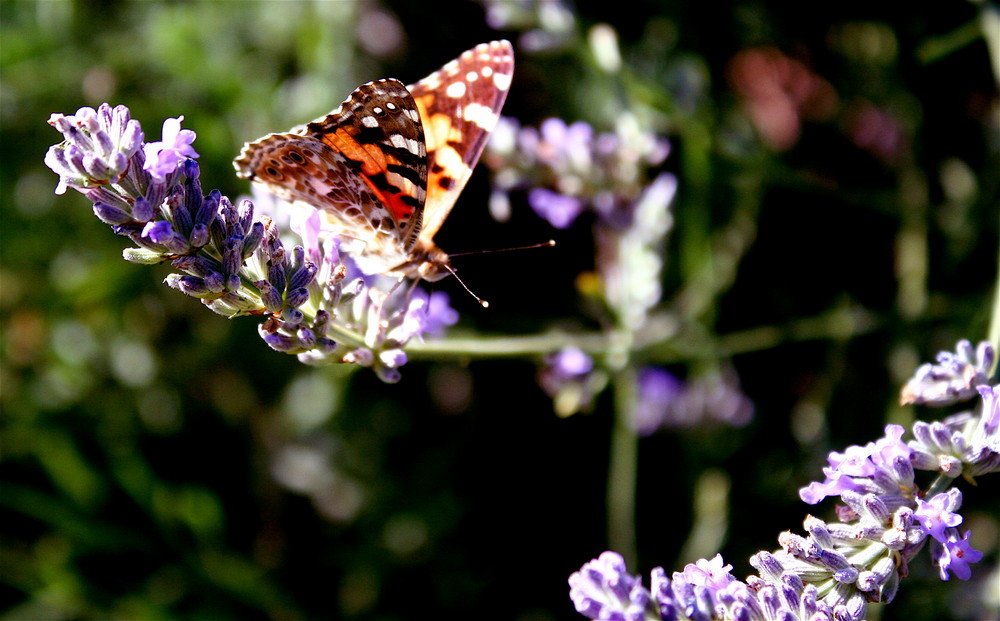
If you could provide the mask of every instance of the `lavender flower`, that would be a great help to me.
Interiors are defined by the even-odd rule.
[[[983,556],[982,552],[972,549],[968,543],[968,539],[971,533],[967,531],[964,536],[959,536],[956,529],[948,529],[945,541],[941,542],[936,540],[931,542],[931,555],[934,562],[939,568],[939,574],[942,580],[947,581],[950,573],[963,580],[971,578],[971,569],[968,564],[980,561]]]
[[[143,134],[138,122],[130,118],[129,110],[123,106],[118,106],[113,109],[105,102],[97,110],[87,107],[80,108],[75,115],[52,114],[48,122],[66,137],[63,143],[50,147],[45,156],[45,164],[61,177],[55,193],[63,194],[69,186],[84,189],[117,182],[128,169],[129,160],[142,144]]]
[[[665,370],[650,367],[642,370],[639,376],[638,401],[634,414],[633,425],[639,435],[647,436],[661,429],[699,429],[717,425],[741,427],[749,423],[753,417],[754,405],[740,389],[738,379],[732,369],[718,375],[712,374],[684,383]]]
[[[123,251],[126,260],[144,264],[170,263],[177,271],[166,278],[166,285],[198,299],[214,311],[225,316],[254,315],[266,317],[258,329],[263,340],[274,350],[297,355],[301,361],[311,364],[345,362],[371,366],[384,381],[398,381],[400,367],[408,360],[403,348],[411,338],[438,334],[458,320],[446,297],[395,286],[397,282],[360,275],[347,255],[341,252],[339,239],[324,229],[316,210],[271,201],[271,214],[260,213],[248,199],[235,206],[217,190],[203,194],[193,141],[196,133],[181,128],[182,117],[164,121],[162,141],[142,145],[142,130],[123,105],[112,110],[106,103],[96,111],[83,107],[75,116],[53,115],[49,122],[63,133],[66,141],[50,149],[45,161],[60,177],[58,192],[74,186],[92,201],[97,216],[136,245]]]
[[[534,188],[528,192],[528,202],[540,217],[548,221],[551,226],[558,229],[568,229],[576,219],[584,210],[586,206],[582,198],[564,195],[546,188]]]
[[[991,344],[983,340],[974,350],[970,341],[962,340],[957,343],[955,352],[940,352],[937,356],[937,364],[923,364],[902,390],[901,404],[924,404],[936,406],[948,405],[974,397],[979,385],[987,384],[995,358]]]
[[[499,30],[520,30],[524,31],[519,40],[519,47],[528,50],[549,50],[564,46],[569,43],[576,30],[576,18],[571,8],[561,0],[480,0],[486,10],[486,22],[493,28]]]
[[[595,370],[593,359],[581,350],[574,347],[567,347],[547,357],[538,377],[539,384],[553,400],[555,412],[560,416],[569,416],[581,410],[589,408],[595,395],[599,393],[607,383],[607,377],[603,372]]]
[[[862,493],[867,492],[897,494],[901,490],[913,491],[913,470],[910,462],[911,450],[900,438],[906,430],[898,425],[887,425],[885,429],[886,435],[881,439],[863,446],[851,446],[843,453],[831,452],[828,458],[829,465],[823,469],[826,479],[823,483],[815,482],[800,490],[800,498],[809,504],[816,504],[827,496],[838,495],[846,491]]]
[[[975,411],[962,412],[931,423],[917,422],[913,430],[915,438],[909,444],[914,452],[914,467],[926,470],[935,470],[952,479],[961,475],[973,477],[1000,470],[1000,403],[998,387],[988,385],[986,375],[992,365],[994,354],[992,344],[981,342],[973,355],[969,341],[959,341],[956,355],[945,351],[938,355],[939,363],[943,360],[952,366],[951,380],[937,368],[924,364],[906,386],[931,386],[933,394],[941,394],[943,390],[951,395],[963,394],[965,399],[979,395],[978,405]],[[931,406],[940,406],[951,402],[952,397],[927,399],[921,402]],[[981,380],[974,392],[963,389],[954,389],[957,385]],[[937,374],[942,383],[923,384],[932,374]],[[904,388],[904,399],[907,392]]]
[[[651,592],[642,586],[641,578],[628,574],[622,557],[617,553],[608,551],[586,564],[569,578],[570,594],[577,611],[591,619],[620,619],[624,621],[653,621],[661,618]]]
[[[915,498],[917,506],[914,516],[919,522],[925,532],[939,542],[946,543],[946,530],[962,523],[962,517],[953,511],[961,507],[962,493],[956,488],[952,488],[946,492],[935,496],[928,501],[919,498]]]
[[[528,195],[529,204],[556,228],[567,228],[588,207],[616,226],[626,226],[631,223],[629,209],[639,198],[647,184],[646,170],[660,165],[669,153],[669,142],[650,133],[641,131],[632,117],[624,116],[615,132],[597,134],[591,126],[580,121],[569,124],[558,118],[546,119],[538,129],[520,126],[515,119],[502,118],[487,149],[485,161],[494,172],[495,192],[506,194],[515,189],[533,188]]]
[[[640,436],[648,436],[662,427],[666,413],[683,390],[683,382],[666,370],[654,367],[648,367],[640,371],[638,379],[638,397],[633,416],[632,426]]]
[[[143,148],[146,158],[144,167],[155,181],[162,182],[176,170],[177,166],[187,158],[196,158],[200,156],[191,145],[197,136],[194,131],[180,128],[183,116],[175,118],[169,118],[164,121],[162,131],[163,141],[146,143]]]
[[[619,327],[632,331],[639,329],[645,322],[650,311],[661,299],[660,277],[666,236],[673,224],[669,208],[676,192],[676,178],[666,172],[653,176],[649,172],[664,161],[671,149],[668,141],[642,129],[635,118],[623,114],[614,132],[597,133],[590,125],[579,121],[569,124],[557,118],[546,119],[539,128],[522,127],[513,119],[501,119],[488,146],[485,160],[494,173],[494,196],[490,205],[509,205],[508,193],[527,189],[527,200],[534,210],[556,228],[568,228],[587,210],[595,215],[596,260],[606,305],[614,314]]]
[[[968,460],[973,466],[971,475],[1000,471],[1000,386],[992,386],[982,385],[977,388],[982,398],[980,416],[971,438]]]
[[[969,544],[970,531],[960,532],[962,493],[958,488],[946,488],[961,473],[996,471],[999,386],[979,386],[980,400],[977,409],[931,424],[919,422],[914,425],[915,440],[905,443],[903,426],[887,424],[883,438],[829,455],[824,479],[799,490],[802,500],[812,505],[829,496],[837,496],[844,505],[838,508],[839,522],[830,523],[810,515],[803,521],[804,535],[784,531],[779,537],[780,550],[758,552],[749,561],[758,574],[741,581],[734,578],[720,556],[695,562],[668,580],[660,567],[653,571],[650,591],[643,588],[640,579],[627,573],[620,556],[606,552],[571,577],[571,596],[578,611],[591,619],[723,620],[768,621],[861,620],[865,615],[867,602],[892,602],[911,562],[929,540],[930,556],[943,581],[955,576],[966,581],[973,575],[970,565],[984,556]],[[656,387],[647,391],[669,405],[678,399],[664,388],[671,383],[663,371],[655,370],[644,373],[641,382]],[[923,491],[916,482],[916,470],[938,471],[938,479]],[[981,370],[989,366],[993,349],[983,344],[976,359]],[[927,377],[924,367],[916,377]]]

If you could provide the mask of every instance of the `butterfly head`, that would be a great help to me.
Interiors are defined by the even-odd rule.
[[[438,281],[450,275],[454,275],[454,271],[451,267],[448,254],[435,245],[427,245],[421,244],[422,247],[416,248],[411,252],[411,258],[395,270],[405,274],[408,278],[433,282]]]

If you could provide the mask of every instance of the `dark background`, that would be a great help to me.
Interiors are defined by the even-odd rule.
[[[307,367],[264,346],[251,319],[227,320],[161,285],[167,268],[131,265],[119,258],[125,243],[94,218],[84,197],[52,195],[57,179],[41,162],[60,135],[44,123],[51,114],[107,102],[127,105],[153,141],[164,118],[185,114],[184,126],[197,131],[203,184],[235,198],[248,190],[229,164],[245,141],[313,119],[336,106],[359,83],[384,76],[413,82],[476,43],[505,36],[515,42],[518,69],[504,113],[530,126],[552,115],[612,129],[615,97],[673,143],[665,168],[678,175],[680,187],[663,279],[667,307],[701,284],[692,276],[707,258],[728,265],[711,249],[739,215],[753,224],[706,309],[687,319],[706,335],[692,359],[654,349],[643,356],[684,376],[704,357],[733,364],[757,414],[748,428],[660,433],[639,441],[637,573],[682,569],[696,491],[709,480],[728,484],[722,552],[739,578],[753,571],[745,560],[784,530],[798,530],[807,511],[833,520],[832,503],[806,508],[796,490],[821,476],[826,452],[877,439],[885,423],[942,416],[940,411],[898,407],[898,390],[915,367],[962,338],[987,339],[997,270],[998,99],[978,4],[952,1],[921,10],[908,3],[658,2],[577,4],[561,45],[536,53],[522,45],[525,28],[490,29],[481,4],[469,2],[3,2],[0,6],[0,155],[2,453],[0,462],[0,619],[508,619],[522,621],[575,619],[565,580],[607,547],[605,493],[613,403],[610,391],[597,396],[591,412],[559,419],[535,378],[543,352],[521,358],[479,356],[412,361],[398,385],[385,385],[365,369]],[[594,262],[589,218],[555,233],[515,193],[511,221],[499,224],[488,215],[489,174],[478,171],[436,241],[449,252],[502,248],[557,238],[556,249],[459,258],[455,262],[468,285],[492,304],[484,311],[451,280],[435,284],[462,314],[456,335],[514,335],[599,329],[602,320],[583,305],[574,283]],[[985,476],[976,488],[964,484],[966,522],[985,557],[969,582],[938,580],[925,552],[914,561],[897,600],[869,619],[995,619],[982,594],[996,580],[998,483]],[[776,146],[755,130],[727,73],[737,52],[768,47],[798,62],[837,94],[828,114],[803,119],[794,143]],[[595,68],[586,44],[589,28],[602,21],[617,30],[626,70],[610,77]],[[863,102],[885,112],[899,141],[881,151],[858,143],[850,120]],[[847,308],[864,318],[845,330],[827,314]],[[926,273],[899,269],[911,257]]]

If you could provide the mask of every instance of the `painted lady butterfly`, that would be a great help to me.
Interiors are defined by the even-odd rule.
[[[507,40],[477,45],[417,83],[407,86],[394,79],[377,80],[360,86],[333,113],[286,133],[270,134],[245,146],[234,163],[239,176],[262,184],[270,192],[285,200],[302,202],[320,210],[349,251],[353,243],[356,260],[363,272],[435,281],[452,273],[448,255],[432,242],[470,176],[499,117],[513,74],[513,49]]]

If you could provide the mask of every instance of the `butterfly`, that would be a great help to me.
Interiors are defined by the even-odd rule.
[[[477,45],[418,82],[408,86],[395,79],[381,79],[361,85],[332,113],[286,132],[270,134],[245,146],[234,164],[240,177],[249,179],[286,201],[304,203],[318,209],[364,272],[433,282],[453,273],[447,254],[432,241],[447,217],[468,180],[496,124],[511,83],[513,71],[513,48],[504,40]]]

